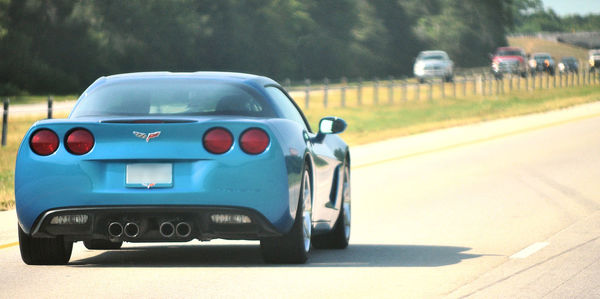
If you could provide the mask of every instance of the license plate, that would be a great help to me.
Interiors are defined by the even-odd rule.
[[[143,188],[159,188],[170,187],[173,185],[172,176],[172,163],[137,163],[133,164],[127,164],[126,171],[126,187]]]

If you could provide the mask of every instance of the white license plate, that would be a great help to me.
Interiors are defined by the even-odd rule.
[[[173,183],[172,176],[173,171],[171,163],[137,163],[133,164],[127,164],[126,171],[126,187],[149,188],[171,187]]]

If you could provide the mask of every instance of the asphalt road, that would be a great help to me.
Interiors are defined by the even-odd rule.
[[[563,111],[504,120],[424,134],[353,148],[352,192],[353,200],[353,228],[351,244],[347,250],[314,250],[309,264],[303,265],[267,265],[262,262],[256,242],[194,242],[183,244],[126,244],[124,249],[116,251],[89,251],[77,243],[68,266],[26,266],[20,260],[18,246],[9,246],[14,241],[14,221],[14,212],[0,212],[0,294],[3,298],[28,297],[290,297],[375,297],[380,298],[419,297],[456,297],[471,296],[483,298],[506,297],[600,297],[600,104],[591,104]]]

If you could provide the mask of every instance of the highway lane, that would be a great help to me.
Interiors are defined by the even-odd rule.
[[[600,243],[597,239],[600,235],[600,154],[600,116],[529,130],[507,130],[513,134],[493,132],[498,138],[471,137],[476,134],[472,126],[409,137],[413,145],[408,155],[384,142],[357,148],[352,175],[353,213],[353,228],[351,244],[347,250],[315,250],[308,265],[265,265],[261,260],[256,242],[196,242],[163,246],[127,244],[125,249],[117,251],[89,251],[77,243],[69,266],[36,267],[26,266],[20,261],[18,247],[0,248],[0,297],[60,296],[113,297],[266,297],[420,297],[459,296],[491,297],[510,294],[524,296],[546,295],[560,297],[571,294],[593,297],[600,291],[593,274],[600,273]],[[546,246],[520,259],[510,257],[537,242]],[[526,117],[498,122],[500,128],[508,124],[520,129],[532,119]],[[386,163],[377,163],[369,154],[375,152]],[[484,125],[476,132],[489,130],[490,126]],[[446,146],[454,140],[458,146]],[[588,107],[598,110],[598,103]]]

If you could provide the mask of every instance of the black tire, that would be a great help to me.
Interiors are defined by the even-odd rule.
[[[419,84],[421,84],[425,83],[425,79],[423,78],[419,78],[417,79]]]
[[[20,251],[23,262],[29,265],[63,265],[68,263],[72,252],[73,242],[64,240],[64,237],[61,236],[53,238],[34,238],[26,234],[19,226],[18,230]]]
[[[452,82],[453,80],[453,75],[449,75],[444,78],[445,80],[445,82]]]
[[[94,250],[111,250],[120,249],[123,243],[122,241],[118,242],[112,242],[108,240],[98,239],[91,239],[93,240],[89,240],[83,241],[84,245],[87,249]]]
[[[344,171],[343,192],[341,208],[338,218],[332,231],[328,233],[320,235],[316,235],[312,237],[313,247],[321,249],[344,249],[348,246],[350,237],[351,211],[350,179],[350,172],[348,164]]]
[[[312,216],[311,212],[312,196],[309,174],[305,164],[302,177],[298,207],[295,220],[292,229],[286,234],[280,237],[260,239],[261,252],[264,260],[268,263],[287,263],[302,264],[306,262],[310,254],[311,242],[312,223],[310,219]],[[305,212],[308,212],[308,219],[305,219]],[[305,225],[308,225],[308,231],[305,231]],[[303,196],[308,192],[308,197]],[[305,238],[305,233],[309,235]]]

